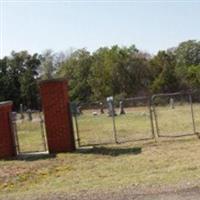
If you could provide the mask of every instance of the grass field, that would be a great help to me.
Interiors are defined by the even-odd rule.
[[[31,157],[20,160],[0,161],[0,199],[4,199],[5,195],[18,197],[20,198],[25,195],[32,196],[44,194],[48,195],[55,192],[65,192],[68,194],[77,194],[83,190],[96,191],[117,190],[124,187],[145,187],[171,186],[175,186],[179,184],[198,185],[200,178],[200,161],[198,158],[199,154],[198,150],[200,147],[200,141],[195,138],[191,138],[186,140],[168,141],[164,141],[157,144],[153,142],[134,143],[116,146],[97,147],[93,149],[88,149],[78,150],[74,153],[60,154],[50,157]]]
[[[5,199],[8,195],[14,200],[17,196],[20,200],[23,196],[30,200],[32,196],[49,195],[56,192],[64,192],[68,194],[74,194],[78,195],[80,191],[96,191],[119,190],[119,188],[132,187],[143,187],[176,186],[180,184],[191,185],[198,185],[200,181],[200,165],[199,154],[200,142],[195,135],[187,138],[164,140],[160,140],[156,144],[154,140],[147,141],[133,142],[115,145],[98,146],[94,148],[90,148],[78,149],[75,153],[59,154],[55,155],[27,156],[12,160],[0,161],[0,199]],[[118,136],[121,140],[151,136],[151,131],[148,112],[145,106],[126,110],[127,114],[123,116],[116,116],[116,124]],[[106,115],[98,116],[92,116],[92,110],[86,112],[78,118],[81,142],[83,143],[112,140],[112,119]],[[192,132],[190,106],[184,105],[170,109],[168,107],[157,107],[160,129],[163,134],[176,134]],[[32,150],[36,149],[40,143],[34,133],[39,135],[40,129],[37,123],[32,122],[30,131],[27,134],[25,130],[29,125],[21,123],[18,124],[19,134],[19,139],[21,143],[21,148]],[[198,117],[199,107],[197,103],[194,107],[197,130],[199,127],[200,121]]]

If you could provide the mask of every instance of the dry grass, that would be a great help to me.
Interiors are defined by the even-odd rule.
[[[75,153],[59,154],[54,157],[39,158],[35,157],[30,157],[23,160],[0,161],[0,194],[4,195],[7,193],[21,195],[27,192],[31,194],[38,193],[47,193],[51,191],[63,191],[73,193],[85,190],[106,190],[109,188],[114,190],[120,187],[132,186],[171,185],[199,181],[200,179],[200,162],[198,158],[198,150],[200,147],[200,142],[196,138],[188,140],[164,141],[157,144],[153,143],[138,143],[116,146],[99,147],[94,149],[89,149],[79,150]]]
[[[200,163],[198,150],[200,147],[200,141],[194,136],[189,138],[155,142],[154,141],[129,143],[118,145],[110,145],[87,149],[78,150],[74,153],[60,154],[53,156],[36,156],[15,160],[0,161],[0,200],[7,194],[19,197],[27,193],[31,195],[44,193],[48,193],[52,191],[59,192],[65,191],[71,194],[85,190],[116,190],[128,186],[133,186],[141,187],[145,186],[172,185],[189,183],[198,184],[200,177]],[[112,138],[111,118],[105,116],[93,116],[89,113],[79,117],[79,121],[82,141],[88,142],[91,138],[98,137],[102,140],[104,136]],[[150,127],[148,120],[148,115],[141,115],[135,111],[123,116],[118,116],[116,120],[118,133],[123,137],[134,137],[135,129],[137,134],[144,134]],[[173,135],[178,130],[182,132],[192,125],[188,123],[191,116],[187,114],[188,106],[183,107],[168,111],[167,106],[158,111],[160,116],[160,125],[166,130],[171,130]],[[30,137],[30,147],[32,144],[32,135],[25,134],[22,138],[26,136]],[[195,114],[198,114],[199,105],[195,105]],[[197,117],[197,129],[199,126],[199,120]],[[185,126],[182,125],[183,122],[189,124]],[[31,130],[36,131],[36,127]],[[170,128],[174,124],[174,128]]]

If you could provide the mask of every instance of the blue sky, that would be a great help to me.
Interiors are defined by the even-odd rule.
[[[0,23],[1,43],[1,56],[9,55],[12,50],[18,51],[26,49],[32,53],[37,52],[41,53],[44,50],[50,48],[55,51],[66,50],[70,48],[86,48],[91,52],[102,46],[111,46],[115,44],[128,46],[134,44],[140,49],[151,53],[155,53],[160,49],[166,49],[177,45],[182,41],[190,39],[195,39],[200,40],[200,1],[121,1],[55,1],[37,1],[18,1],[0,0],[1,4],[0,14],[1,18]]]

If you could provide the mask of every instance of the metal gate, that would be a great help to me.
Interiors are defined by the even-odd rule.
[[[150,102],[150,98],[148,97],[136,97],[132,98],[128,98],[121,101],[116,102],[116,104],[115,109],[118,110],[117,114],[115,117],[117,136],[119,142],[126,142],[133,141],[146,140],[153,139],[154,137],[154,132],[152,115]]]
[[[194,107],[191,93],[181,93],[179,92],[177,93],[157,94],[153,96],[152,97],[152,105],[154,116],[154,120],[155,130],[158,137],[178,137],[189,136],[197,134],[195,118],[194,111]]]
[[[80,104],[74,107],[76,111],[73,115],[74,127],[76,127],[76,136],[79,146],[89,146],[133,141],[146,140],[156,140],[160,137],[178,137],[191,136],[195,135],[200,136],[200,92],[179,92],[175,93],[169,93],[157,94],[147,98],[147,96],[130,98],[119,101],[114,101],[109,106],[108,102],[98,102],[87,104]],[[112,112],[109,111],[111,105],[112,109]]]
[[[48,150],[47,147],[46,136],[44,126],[43,113],[39,111],[35,111],[33,112],[29,110],[27,112],[21,113],[17,113],[13,112],[12,115],[13,130],[14,130],[16,148],[18,154],[24,153],[39,152],[45,152]]]
[[[133,98],[125,99],[121,101],[101,102],[97,102],[85,104],[81,104],[77,105],[73,104],[72,105],[73,120],[75,129],[76,137],[75,137],[79,146],[90,146],[107,144],[118,143],[122,143],[131,141],[146,140],[150,140],[155,138],[154,133],[152,113],[150,103],[150,97],[137,97]]]
[[[113,134],[115,134],[115,130],[113,128],[113,117],[108,117],[108,113],[106,111],[107,107],[106,102],[95,102],[75,105],[77,104],[72,104],[73,122],[75,130],[76,135],[75,136],[79,146],[89,146],[93,145],[106,144],[113,143],[115,142],[115,138]]]

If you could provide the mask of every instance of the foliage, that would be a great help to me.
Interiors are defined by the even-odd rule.
[[[0,71],[0,88],[1,86],[0,98],[2,101],[6,100],[10,100],[14,101],[15,108],[16,107],[18,107],[20,103],[22,103],[28,107],[33,107],[33,108],[37,107],[38,101],[37,81],[38,75],[37,69],[40,64],[40,61],[37,54],[31,55],[26,51],[21,51],[23,52],[15,53],[17,52],[12,52],[10,57],[6,57],[1,60]]]
[[[173,92],[179,89],[179,81],[176,75],[175,70],[176,64],[175,55],[170,52],[161,51],[151,60],[151,64],[153,76],[153,81],[151,86],[152,92]]]
[[[189,67],[187,73],[187,77],[188,85],[192,88],[198,88],[199,90],[200,86],[200,65],[193,65]]]
[[[189,70],[190,66],[196,66],[200,65],[200,41],[190,40],[189,41],[183,42],[181,43],[175,51],[177,63],[176,69],[177,77],[178,75],[181,83],[181,85],[185,88],[189,88],[187,87],[191,84],[188,85],[188,80],[189,82],[194,81],[187,78],[193,78],[187,73],[191,70]]]
[[[0,59],[0,101],[9,100],[13,100],[17,109],[22,102],[26,107],[36,108],[38,104],[38,98],[37,81],[44,79],[51,79],[57,77],[63,77],[69,80],[70,96],[72,101],[82,101],[86,102],[90,101],[103,99],[108,96],[113,96],[120,98],[148,94],[152,92],[170,92],[182,90],[186,90],[192,88],[199,88],[200,78],[200,41],[190,40],[181,43],[178,47],[172,48],[166,51],[159,51],[157,55],[152,56],[139,50],[133,45],[129,47],[120,47],[116,45],[111,47],[102,47],[91,53],[85,49],[78,49],[67,54],[62,52],[56,54],[51,50],[47,50],[41,55],[35,54],[31,55],[26,51],[16,52],[12,52],[10,56]]]
[[[85,100],[86,102],[91,95],[91,88],[88,81],[90,73],[91,64],[92,62],[92,58],[87,50],[83,49],[81,49],[72,53],[70,57],[65,61],[60,69],[59,68],[58,74],[60,77],[64,77],[69,80],[70,91],[70,95],[73,100],[78,100],[80,101]]]

